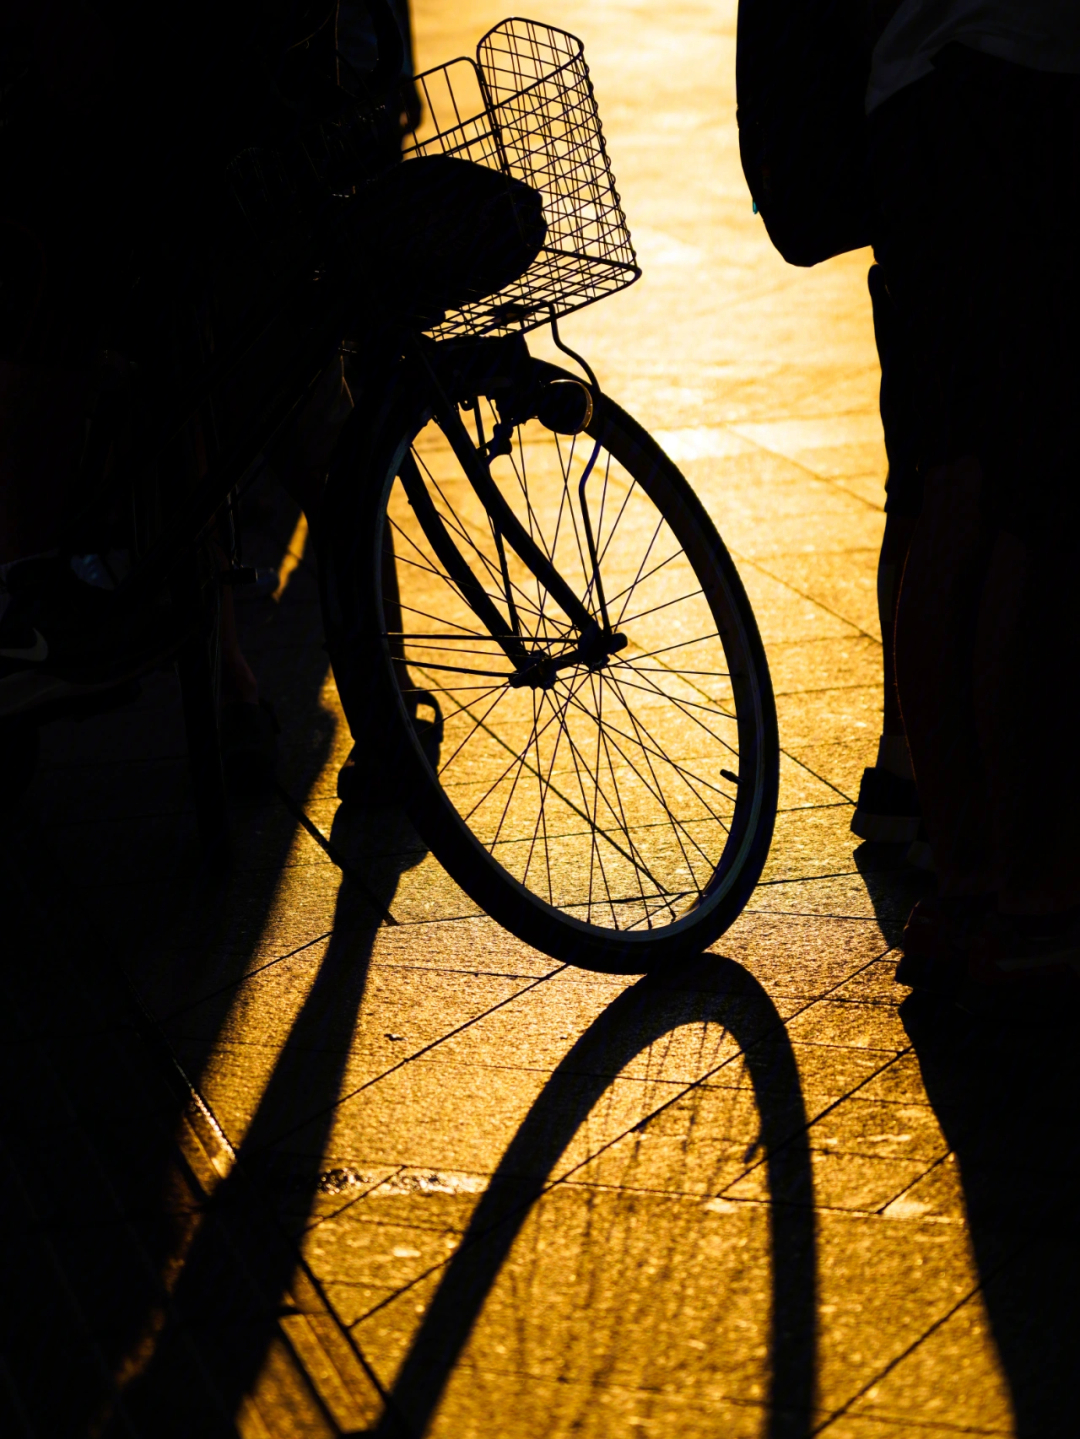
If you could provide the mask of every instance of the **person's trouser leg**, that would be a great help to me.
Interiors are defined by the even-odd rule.
[[[990,542],[980,504],[981,477],[976,461],[966,460],[934,470],[926,478],[923,510],[911,539],[897,612],[896,665],[898,693],[925,821],[944,895],[983,894],[993,888],[989,794],[985,769],[977,741],[973,697],[973,657]]]
[[[1061,532],[1022,541],[1007,532],[998,532],[988,566],[974,658],[974,692],[980,743],[990,781],[991,825],[998,907],[1005,914],[1032,915],[1060,913],[1080,903],[1080,829],[1076,823],[1080,797],[1080,755],[1076,731],[1076,688],[1080,665],[1080,597],[1077,593],[1074,533],[1065,526]]]

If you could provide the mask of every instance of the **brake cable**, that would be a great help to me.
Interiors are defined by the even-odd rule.
[[[612,633],[600,572],[600,564],[587,504],[585,490],[596,464],[601,447],[601,438],[597,436],[590,456],[584,468],[578,488],[579,501],[593,573],[593,581],[603,623],[604,633],[610,637]],[[553,340],[557,348],[575,361],[588,377],[592,400],[593,414],[598,413],[601,395],[599,385],[593,370],[585,359],[562,341],[554,306],[549,306],[550,322]]]

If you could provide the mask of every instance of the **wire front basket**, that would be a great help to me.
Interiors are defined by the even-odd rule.
[[[508,334],[532,329],[634,283],[640,274],[603,139],[598,111],[581,42],[567,32],[525,19],[511,18],[492,29],[478,44],[476,62],[464,57],[422,74],[416,81],[425,103],[426,124],[406,139],[404,158],[441,153],[487,166],[532,186],[541,195],[547,227],[546,242],[526,273],[498,293],[450,311],[429,332],[436,338]]]

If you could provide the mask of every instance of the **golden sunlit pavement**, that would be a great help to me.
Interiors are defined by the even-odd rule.
[[[312,553],[296,514],[268,490],[247,542],[283,576],[276,595],[241,601],[245,646],[282,723],[281,796],[235,809],[232,871],[200,864],[188,802],[175,679],[162,673],[131,709],[46,732],[43,765],[4,851],[20,899],[7,1091],[45,1095],[3,1132],[9,1231],[20,1235],[5,1309],[3,1433],[287,1436],[367,1434],[516,1439],[736,1436],[1068,1435],[1080,1432],[1073,1370],[1075,1250],[1067,1226],[1075,1081],[1039,1036],[992,1033],[948,1008],[918,1008],[893,981],[898,936],[926,877],[867,858],[848,829],[860,774],[874,759],[882,703],[875,581],[885,473],[865,251],[804,272],[783,264],[753,212],[737,156],[734,3],[544,0],[536,16],[583,37],[615,173],[644,277],[634,288],[565,320],[562,334],[686,473],[734,555],[761,628],[776,691],[782,749],[780,811],[767,870],[746,911],[701,964],[669,985],[560,966],[507,935],[456,889],[395,808],[341,809],[334,788],[351,743],[322,645]],[[492,0],[422,0],[413,11],[420,68],[463,54],[504,14]]]

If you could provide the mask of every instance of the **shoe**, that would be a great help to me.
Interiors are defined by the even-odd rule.
[[[851,823],[851,831],[862,839],[877,843],[911,844],[918,835],[921,818],[921,812],[915,783],[878,767],[869,767],[864,770],[857,804]]]
[[[928,897],[916,903],[906,923],[902,942],[903,954],[897,966],[895,977],[898,983],[952,997],[960,988],[968,969],[968,946],[972,936],[984,922],[988,910],[995,902],[995,896],[988,895],[973,897]]]
[[[267,700],[261,699],[256,703],[230,703],[222,705],[219,720],[219,736],[223,770],[230,787],[241,793],[252,794],[267,788],[274,780],[277,752],[277,737],[281,729],[272,707]]]
[[[402,805],[404,798],[400,777],[394,764],[387,762],[385,742],[368,740],[358,756],[358,746],[354,745],[338,775],[337,794],[342,803],[373,806]],[[432,769],[437,771],[444,727],[441,708],[436,697],[426,690],[414,689],[409,692],[409,705],[412,712],[412,731]],[[433,713],[433,718],[422,717],[419,712],[429,708]]]
[[[1018,916],[990,913],[968,943],[968,974],[974,982],[987,986],[1025,986],[1049,978],[1080,974],[1080,908],[1059,914],[1043,916]]]
[[[64,557],[38,557],[9,566],[3,580],[6,602],[0,620],[0,718],[31,713],[58,702],[77,701],[127,684],[173,654],[179,640],[168,612],[146,604],[137,605],[109,591],[78,579]]]
[[[955,996],[958,1007],[977,1017],[1014,1024],[1032,1021],[1040,1026],[1056,1020],[1067,1021],[1074,1013],[1080,981],[1080,908],[1063,914],[1041,917],[990,914],[969,941],[966,975]]]

